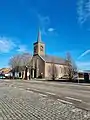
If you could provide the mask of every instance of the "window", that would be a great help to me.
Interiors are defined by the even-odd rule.
[[[40,46],[40,51],[43,51],[43,46]]]

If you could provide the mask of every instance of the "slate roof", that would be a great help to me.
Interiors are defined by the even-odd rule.
[[[63,64],[61,65],[66,64],[66,60],[65,59],[54,56],[47,55],[43,55],[43,57],[41,54],[41,58],[46,62],[49,63],[53,62],[57,64]]]

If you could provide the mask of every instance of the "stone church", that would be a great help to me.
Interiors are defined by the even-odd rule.
[[[41,37],[41,33],[39,29],[37,40],[33,45],[33,50],[34,48],[33,52],[33,56],[31,60],[31,69],[32,67],[31,72],[31,77],[36,78],[38,78],[41,74],[42,76],[42,78],[49,78],[50,76],[49,69],[52,63],[52,61],[53,61],[57,69],[58,74],[57,77],[60,78],[64,76],[66,73],[67,75],[67,70],[66,61],[65,59],[53,56],[47,55],[45,52],[45,45],[42,40]]]

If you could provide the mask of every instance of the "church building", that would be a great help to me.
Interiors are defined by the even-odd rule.
[[[42,40],[41,35],[41,33],[39,29],[37,40],[33,45],[33,50],[34,48],[33,52],[33,56],[31,62],[31,69],[32,67],[31,73],[31,77],[36,78],[38,78],[41,74],[42,76],[42,78],[50,78],[50,73],[49,69],[52,64],[53,62],[57,70],[57,75],[58,73],[57,77],[60,78],[64,76],[66,73],[67,75],[67,70],[66,61],[65,59],[53,56],[47,55],[45,52],[45,45]]]

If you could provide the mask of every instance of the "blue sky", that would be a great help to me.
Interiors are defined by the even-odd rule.
[[[24,52],[28,52],[32,53],[33,51],[33,41],[34,43],[37,39],[37,35],[38,29],[40,27],[41,29],[43,42],[46,44],[46,53],[49,54],[58,56],[63,57],[65,57],[67,52],[70,52],[72,57],[75,61],[79,69],[90,69],[90,4],[89,0],[12,0],[0,0],[0,67],[4,67],[8,66],[9,59],[14,55],[20,53]]]

